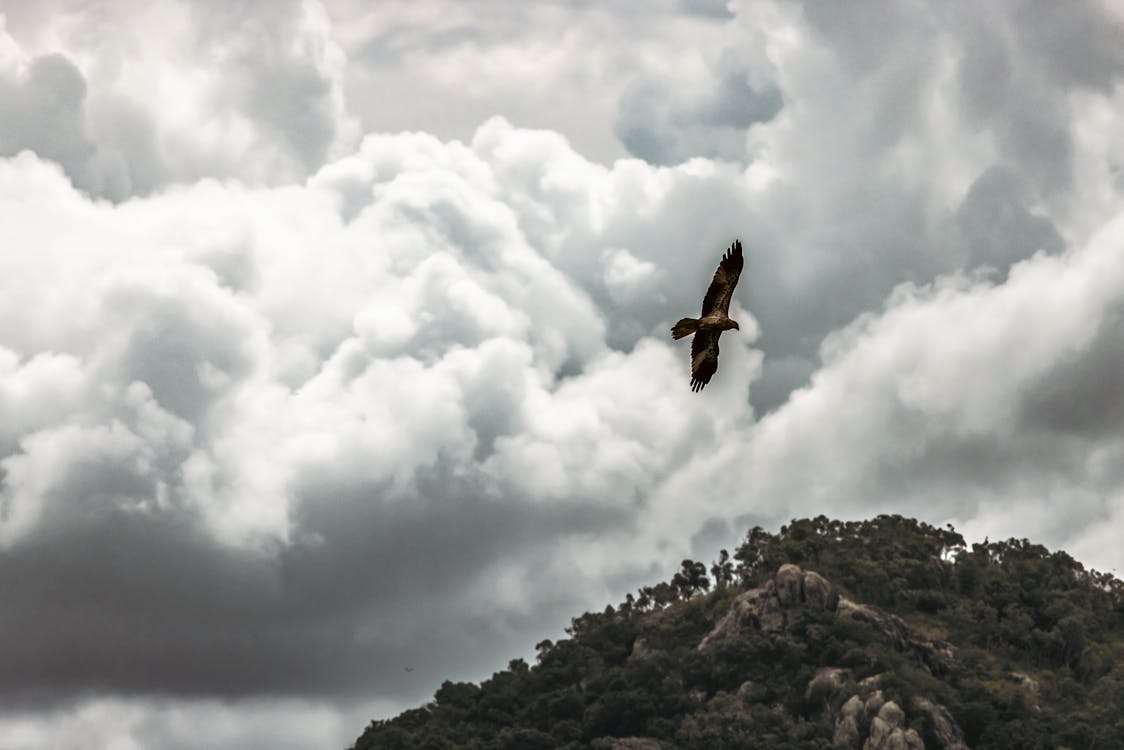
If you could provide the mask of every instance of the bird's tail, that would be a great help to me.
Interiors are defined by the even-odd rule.
[[[679,339],[694,333],[698,330],[699,320],[692,318],[683,318],[674,325],[671,330],[673,339]]]

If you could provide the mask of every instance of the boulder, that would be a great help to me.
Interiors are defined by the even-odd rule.
[[[880,632],[896,650],[914,653],[932,674],[946,674],[957,670],[959,664],[954,647],[946,642],[915,635],[900,618],[870,605],[856,603],[844,597],[839,597],[837,610],[839,617],[847,617],[866,624]]]
[[[791,563],[786,563],[779,568],[774,578],[777,598],[782,607],[792,607],[803,603],[803,586],[805,574],[801,568]]]
[[[747,627],[754,627],[765,633],[777,633],[786,630],[801,617],[801,610],[834,611],[840,600],[832,585],[817,573],[804,571],[794,564],[783,564],[773,578],[760,587],[749,590],[736,597],[728,612],[699,644],[699,650],[703,650]]]
[[[820,698],[827,698],[843,689],[846,684],[853,681],[853,673],[848,669],[833,667],[825,667],[817,670],[809,682],[805,692],[805,700],[810,701]]]
[[[832,742],[835,749],[842,750],[859,750],[861,741],[859,721],[863,710],[862,700],[856,695],[852,695],[840,708],[835,723]]]
[[[905,714],[899,706],[892,700],[884,703],[871,723],[869,736],[863,746],[863,750],[925,750],[924,744],[917,732],[912,729],[904,727]]]
[[[819,611],[836,611],[838,604],[838,595],[829,581],[814,571],[805,571],[803,583],[804,599],[807,606],[812,609]]]
[[[947,709],[943,706],[921,696],[915,696],[911,702],[911,708],[923,714],[928,718],[939,745],[940,750],[970,750],[964,739],[963,732]]]

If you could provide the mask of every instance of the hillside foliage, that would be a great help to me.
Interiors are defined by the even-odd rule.
[[[947,708],[970,748],[1024,750],[1064,747],[1071,750],[1124,747],[1124,582],[1087,569],[1069,556],[1020,539],[968,545],[952,527],[939,528],[898,516],[881,516],[864,522],[840,522],[821,517],[793,521],[775,534],[754,527],[732,556],[724,549],[711,564],[686,559],[671,580],[642,588],[618,605],[574,618],[563,640],[540,642],[533,666],[518,658],[481,684],[444,682],[429,704],[368,725],[353,750],[529,750],[642,747],[686,750],[831,748],[838,745],[838,715],[849,690],[818,688],[817,672],[835,667],[855,684],[875,679],[887,699],[908,707],[922,698]],[[868,625],[827,612],[809,612],[780,632],[744,627],[712,648],[699,648],[742,593],[766,584],[785,562],[822,575],[844,597],[898,617],[911,631],[952,646],[954,666],[938,670]],[[928,747],[942,747],[939,728],[923,715],[907,713],[908,724]],[[637,746],[616,738],[645,738]]]

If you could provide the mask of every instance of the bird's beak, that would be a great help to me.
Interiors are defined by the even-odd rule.
[[[740,330],[740,326],[739,325],[735,320],[734,325],[734,329],[736,330]]]

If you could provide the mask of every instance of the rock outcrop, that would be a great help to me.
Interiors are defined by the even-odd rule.
[[[965,742],[964,734],[946,707],[920,696],[915,696],[911,702],[911,708],[927,716],[939,745],[940,750],[971,750]]]
[[[751,627],[764,634],[781,634],[791,629],[811,612],[827,612],[865,624],[874,630],[896,650],[912,655],[934,675],[945,675],[959,669],[956,651],[949,643],[917,634],[900,618],[873,606],[857,603],[840,595],[832,584],[820,575],[791,564],[780,566],[774,577],[759,587],[742,593],[733,602],[728,612],[698,644],[699,651],[705,651]],[[809,704],[820,705],[834,720],[833,746],[841,750],[926,750],[919,732],[907,725],[905,710],[883,694],[881,674],[856,682],[851,670],[838,667],[824,667],[817,670],[806,686],[804,698]],[[912,700],[909,706],[913,719],[920,718],[930,727],[939,744],[937,750],[968,750],[963,733],[947,709],[934,701],[919,697]],[[752,691],[752,684],[746,683],[738,693]]]
[[[854,620],[868,624],[883,634],[890,642],[896,650],[911,652],[934,674],[945,674],[955,671],[957,667],[955,649],[948,643],[914,634],[900,618],[873,606],[857,603],[845,598],[839,598],[837,612],[840,617],[848,617]]]
[[[889,701],[882,705],[877,714],[871,721],[869,736],[863,746],[863,750],[925,750],[924,742],[915,730],[904,726],[905,713],[895,702]]]
[[[782,632],[796,622],[805,610],[836,611],[839,599],[832,585],[819,574],[804,571],[794,564],[781,565],[775,577],[760,587],[744,592],[735,599],[729,611],[699,644],[699,650],[705,650],[724,639],[736,635],[742,628],[753,627],[767,633]]]

